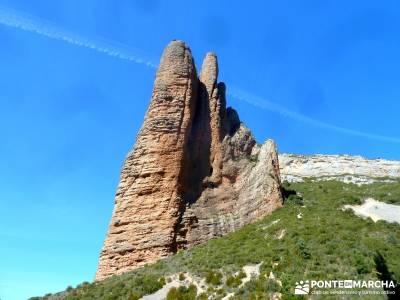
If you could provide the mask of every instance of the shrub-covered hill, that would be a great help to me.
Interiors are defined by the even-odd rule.
[[[258,222],[249,225],[227,236],[212,240],[203,245],[179,253],[168,258],[126,274],[113,277],[98,283],[83,283],[75,288],[70,288],[57,294],[31,298],[32,299],[125,299],[134,300],[158,290],[169,280],[169,275],[185,273],[198,278],[203,278],[208,288],[197,299],[207,299],[208,295],[213,295],[213,299],[221,299],[228,294],[233,295],[231,299],[266,299],[280,296],[284,299],[302,299],[293,294],[296,281],[307,279],[315,280],[346,279],[390,279],[400,281],[400,225],[381,221],[375,223],[370,219],[363,219],[348,211],[342,210],[344,204],[360,204],[364,198],[370,197],[389,203],[400,204],[400,182],[380,183],[360,186],[334,181],[315,181],[311,180],[301,183],[285,184],[285,206]],[[245,265],[262,263],[259,276],[240,286],[243,272],[239,273]],[[169,293],[167,299],[196,299],[196,286],[188,288],[173,289]],[[386,299],[383,295],[374,295],[368,299]],[[270,279],[271,271],[276,279]]]

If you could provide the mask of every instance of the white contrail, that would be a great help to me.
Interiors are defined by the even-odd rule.
[[[256,107],[274,112],[297,121],[315,126],[316,127],[324,128],[328,129],[332,131],[343,133],[350,135],[357,136],[369,139],[400,144],[400,138],[393,137],[376,134],[372,134],[338,126],[314,119],[299,113],[289,110],[284,107],[277,104],[269,101],[257,96],[251,94],[247,92],[234,87],[230,87],[231,91],[226,93],[229,95],[237,99],[248,103]]]
[[[95,41],[79,36],[57,27],[45,21],[33,16],[13,10],[0,7],[0,24],[30,32],[53,39],[60,40],[70,44],[94,50],[107,55],[141,64],[151,68],[156,69],[157,65],[148,59],[143,59],[144,55],[140,51],[115,42],[95,40]],[[230,87],[230,91],[228,91],[228,95],[257,107],[274,112],[297,121],[333,131],[374,140],[400,144],[400,138],[386,136],[358,131],[334,125],[314,119],[299,113],[289,110],[284,107],[234,87]]]
[[[103,41],[98,41],[100,40],[93,41],[81,36],[76,35],[61,28],[56,27],[48,22],[28,14],[19,12],[6,8],[0,7],[0,24],[30,32],[53,39],[64,41],[64,42],[81,47],[88,48],[103,53],[107,55],[141,64],[151,68],[157,68],[157,65],[147,59],[143,59],[144,55],[142,54],[135,54],[138,50],[130,48],[115,42]]]

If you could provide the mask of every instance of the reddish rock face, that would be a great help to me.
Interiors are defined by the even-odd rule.
[[[115,274],[120,274],[174,253],[179,249],[186,248],[233,231],[266,215],[282,205],[278,159],[275,145],[271,140],[261,146],[257,145],[251,133],[240,121],[236,112],[230,108],[226,109],[225,85],[217,82],[218,68],[216,55],[210,53],[205,57],[199,79],[196,71],[190,50],[182,41],[173,41],[164,50],[155,81],[151,102],[134,148],[128,155],[123,166],[115,199],[115,207],[100,257],[95,280],[101,280]]]

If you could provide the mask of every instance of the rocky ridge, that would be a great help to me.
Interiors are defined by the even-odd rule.
[[[164,50],[157,73],[150,104],[133,149],[127,156],[122,169],[115,199],[115,204],[107,235],[100,256],[96,280],[101,280],[113,275],[123,273],[213,238],[224,235],[261,218],[282,206],[278,157],[275,143],[269,139],[264,145],[258,145],[250,131],[240,120],[236,110],[226,107],[225,84],[218,82],[218,66],[216,54],[207,53],[198,77],[190,50],[184,42],[174,40]]]
[[[400,178],[400,161],[396,161],[380,159],[367,159],[361,156],[339,155],[313,155],[279,154],[280,169],[282,180],[293,182],[300,182],[307,178],[317,178],[318,180],[337,179],[348,183],[365,184],[371,183],[377,181],[391,181]]]

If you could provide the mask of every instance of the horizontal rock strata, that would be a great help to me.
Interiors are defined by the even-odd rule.
[[[367,159],[360,156],[338,155],[308,155],[310,156],[291,154],[280,154],[279,157],[281,175],[283,180],[294,182],[304,180],[305,178],[332,179],[337,179],[348,182],[361,183],[370,183],[378,179],[383,180],[388,180],[400,178],[400,161],[395,161],[380,159]]]

